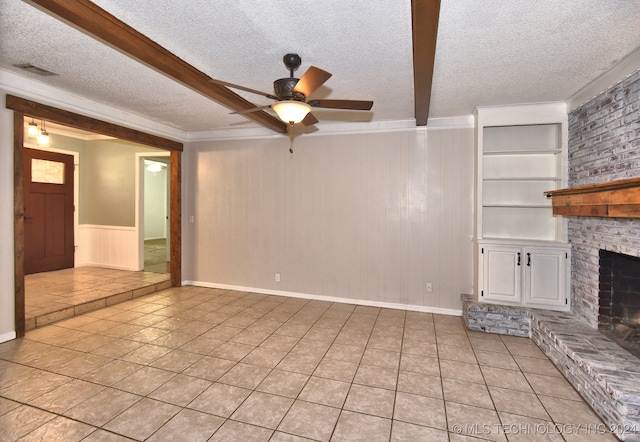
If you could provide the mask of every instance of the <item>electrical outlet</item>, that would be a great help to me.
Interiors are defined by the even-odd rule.
[[[281,277],[280,273],[275,273],[275,282],[280,282],[280,277]]]
[[[432,283],[428,282],[426,285],[426,291],[428,292],[432,292],[433,290],[433,288]]]

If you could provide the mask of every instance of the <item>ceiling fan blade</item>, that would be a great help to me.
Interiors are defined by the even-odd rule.
[[[359,100],[346,100],[324,99],[317,100],[311,100],[306,103],[313,107],[326,108],[341,109],[352,110],[364,110],[366,111],[371,109],[373,105],[373,101]]]
[[[264,106],[260,106],[243,110],[239,111],[232,112],[229,114],[244,114],[259,111],[271,107],[271,105],[262,105]]]
[[[238,85],[220,80],[214,79],[208,80],[213,83],[237,89],[256,94],[264,96],[268,98],[278,100],[278,98],[272,94],[249,88],[244,86]]]
[[[308,113],[304,119],[302,120],[302,124],[306,126],[309,126],[318,123],[319,121],[312,113]]]
[[[310,95],[330,78],[332,74],[316,67],[310,66],[297,83],[293,90],[295,92],[303,93],[305,97],[309,97]]]

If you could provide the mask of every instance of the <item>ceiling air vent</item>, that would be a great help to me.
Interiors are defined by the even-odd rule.
[[[38,75],[43,76],[55,76],[59,74],[57,74],[29,63],[25,63],[23,64],[14,64],[13,66]]]

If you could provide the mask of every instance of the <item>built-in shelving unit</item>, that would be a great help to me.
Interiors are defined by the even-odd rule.
[[[482,163],[482,237],[497,239],[523,239],[556,241],[561,233],[557,221],[552,216],[551,204],[543,193],[548,190],[558,188],[562,179],[561,169],[562,157],[560,125],[556,123],[544,124],[496,126],[483,126]]]
[[[566,241],[566,221],[553,215],[551,201],[544,193],[564,186],[567,149],[567,116],[564,104],[549,104],[477,108],[476,113],[477,206],[476,234],[478,255],[477,284],[480,300],[564,309],[568,308],[568,287],[567,264],[570,251]]]

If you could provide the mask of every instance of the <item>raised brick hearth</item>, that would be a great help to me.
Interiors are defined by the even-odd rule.
[[[477,302],[471,295],[463,295],[463,319],[470,330],[530,337],[555,365],[593,409],[621,440],[630,441],[640,441],[640,360],[569,312],[556,312],[518,307],[498,305]]]

